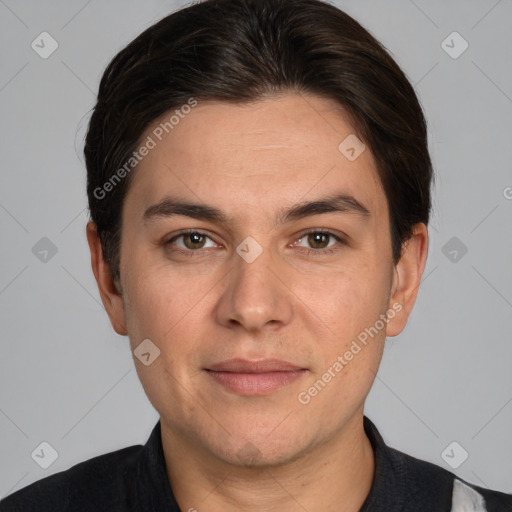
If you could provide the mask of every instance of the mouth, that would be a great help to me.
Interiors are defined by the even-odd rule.
[[[274,359],[269,359],[256,361],[252,361],[241,359],[232,359],[212,365],[204,370],[215,383],[222,385],[227,390],[239,395],[246,396],[260,396],[269,394],[278,390],[294,382],[306,374],[307,369],[297,366],[285,361]]]

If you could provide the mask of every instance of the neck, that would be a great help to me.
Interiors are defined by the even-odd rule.
[[[330,439],[317,446],[311,448],[284,464],[253,467],[242,467],[227,463],[202,449],[196,441],[180,435],[166,427],[162,419],[162,440],[169,481],[180,509],[189,512],[233,512],[241,510],[252,512],[264,510],[285,512],[301,510],[312,512],[331,510],[342,512],[358,512],[371,489],[374,472],[374,457],[372,447],[364,431],[362,412]]]

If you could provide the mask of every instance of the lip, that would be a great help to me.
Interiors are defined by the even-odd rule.
[[[305,369],[285,361],[276,359],[267,359],[251,361],[239,358],[235,358],[214,364],[208,367],[207,370],[222,372],[245,373],[258,373],[279,372],[302,370]]]
[[[269,359],[253,361],[241,359],[231,359],[212,365],[205,369],[207,373],[213,380],[221,385],[228,390],[242,396],[259,396],[269,394],[278,390],[294,382],[306,373],[307,369],[292,364],[286,361],[275,359]]]

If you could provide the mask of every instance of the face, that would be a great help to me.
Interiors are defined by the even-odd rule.
[[[357,158],[338,147],[354,130],[343,110],[332,101],[313,96],[289,94],[239,106],[215,102],[199,103],[160,141],[151,133],[167,115],[153,124],[142,139],[151,136],[157,143],[138,165],[123,206],[120,269],[122,294],[106,308],[118,333],[128,332],[133,351],[146,339],[151,354],[160,354],[147,366],[133,357],[142,385],[162,420],[162,429],[195,449],[225,462],[271,464],[289,461],[341,436],[362,413],[363,404],[377,372],[386,335],[396,335],[405,325],[409,305],[399,299],[399,270],[393,266],[387,201],[377,175],[375,162],[368,146]]]

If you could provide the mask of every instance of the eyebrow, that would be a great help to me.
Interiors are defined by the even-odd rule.
[[[370,210],[352,195],[341,193],[306,202],[302,202],[278,212],[276,223],[284,223],[314,215],[332,213],[346,213],[355,215],[365,220],[371,217]],[[198,220],[209,221],[228,225],[232,219],[218,208],[211,205],[189,202],[170,197],[166,197],[161,201],[147,208],[143,215],[144,222],[161,217],[165,218],[180,215],[190,217]]]

